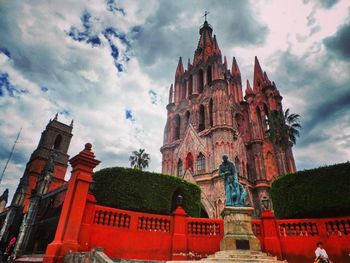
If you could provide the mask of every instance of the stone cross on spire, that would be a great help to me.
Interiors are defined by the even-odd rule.
[[[210,13],[207,11],[205,11],[205,13],[203,17],[205,17],[205,21],[207,21],[207,15]]]

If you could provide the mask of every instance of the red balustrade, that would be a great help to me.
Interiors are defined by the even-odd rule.
[[[220,242],[223,237],[223,220],[219,219],[214,219],[192,218],[186,218],[187,231],[188,239],[187,237],[189,252],[188,259],[199,259],[205,257],[216,252],[220,250]]]
[[[43,262],[63,262],[64,255],[70,251],[88,251],[96,247],[103,247],[106,254],[112,258],[156,260],[176,260],[198,259],[214,253],[220,249],[220,241],[223,236],[223,220],[218,219],[188,218],[185,211],[179,206],[171,216],[158,215],[129,211],[96,205],[95,199],[89,192],[93,169],[99,162],[92,153],[90,144],[86,144],[85,149],[70,160],[73,168],[54,241],[48,246]],[[283,259],[287,259],[289,263],[304,263],[312,262],[316,243],[322,241],[333,262],[350,262],[350,218],[306,219],[275,220],[274,213],[265,210],[260,220],[252,220],[252,230],[261,242],[262,250]]]
[[[290,263],[303,263],[312,262],[317,242],[322,242],[330,258],[335,262],[350,262],[350,218],[344,217],[337,218],[301,219],[291,219],[275,220],[274,215],[269,211],[263,213],[261,220],[252,220],[253,233],[258,237],[261,242],[263,251],[287,260]]]

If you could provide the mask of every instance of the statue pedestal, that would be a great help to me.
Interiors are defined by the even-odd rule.
[[[220,243],[220,250],[242,250],[261,251],[260,243],[253,233],[252,228],[252,213],[254,209],[251,207],[225,207],[221,215],[222,215],[224,222],[224,236]]]

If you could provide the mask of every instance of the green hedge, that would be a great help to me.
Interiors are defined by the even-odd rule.
[[[309,170],[305,170],[279,177],[272,185],[270,192],[276,217],[279,218],[296,218],[319,217],[346,216],[350,215],[350,162],[327,166]]]
[[[92,190],[96,198],[98,204],[106,206],[129,210],[151,213],[169,215],[175,209],[176,198],[179,193],[183,196],[183,207],[189,216],[199,217],[201,205],[200,198],[200,188],[196,185],[176,177],[162,174],[147,172],[128,168],[114,167],[103,169],[93,174],[95,184]]]

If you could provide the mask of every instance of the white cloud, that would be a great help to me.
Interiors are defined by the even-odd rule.
[[[83,2],[60,1],[53,3],[38,0],[28,3],[21,1],[4,2],[0,7],[0,48],[7,48],[11,54],[11,59],[0,53],[0,71],[8,74],[12,85],[26,89],[29,93],[17,94],[13,98],[8,95],[0,97],[0,141],[1,165],[5,163],[8,152],[20,127],[24,129],[16,151],[19,155],[10,164],[0,190],[8,186],[12,194],[31,152],[36,148],[41,132],[50,118],[57,112],[67,111],[58,118],[67,124],[74,118],[73,137],[69,151],[71,157],[80,152],[86,142],[93,142],[93,150],[102,163],[99,168],[114,165],[129,166],[128,157],[132,150],[144,147],[151,155],[150,170],[161,171],[161,159],[160,153],[166,116],[168,89],[173,79],[178,56],[182,55],[186,65],[188,56],[192,57],[198,38],[198,28],[202,22],[203,10],[210,10],[209,21],[213,25],[222,51],[231,63],[232,56],[236,56],[242,73],[243,85],[247,78],[252,79],[254,56],[259,55],[261,64],[272,80],[281,78],[277,85],[282,91],[286,107],[307,117],[307,111],[310,103],[307,99],[317,87],[305,85],[305,91],[289,85],[300,81],[300,75],[280,72],[281,57],[288,51],[292,57],[303,61],[307,67],[315,69],[327,54],[322,45],[323,38],[335,33],[337,29],[347,18],[349,4],[344,0],[329,9],[323,9],[313,2],[304,5],[301,1],[251,1],[223,2],[219,4],[205,1],[189,6],[186,2],[134,1],[115,2],[124,12],[109,12],[103,0]],[[327,135],[333,138],[329,141],[303,147],[298,145],[295,149],[296,161],[306,168],[313,160],[307,163],[303,159],[315,153],[313,148],[331,149],[344,147],[343,156],[349,156],[349,146],[343,146],[349,130],[342,126],[344,133],[341,138],[333,137],[341,127],[335,126]],[[90,33],[101,39],[101,45],[93,46],[85,41],[76,41],[67,35],[72,26],[83,33],[84,29],[81,19],[84,12],[91,14]],[[340,85],[348,79],[348,63],[331,60],[329,66],[329,78]],[[128,38],[130,45],[115,36],[110,36],[110,44],[102,33],[110,26]],[[111,55],[111,43],[117,47],[119,55],[115,60]],[[325,152],[317,156],[321,162],[330,160],[331,156]],[[125,119],[125,109],[132,110],[134,121]],[[150,90],[156,92],[156,103],[151,103]],[[146,36],[139,41],[135,27]],[[115,63],[123,64],[123,72],[117,72]],[[244,18],[244,26],[238,23]],[[47,92],[42,91],[42,87],[47,87]],[[332,158],[337,161],[345,158]],[[242,41],[233,37],[242,37]],[[318,101],[323,99],[315,96]]]

